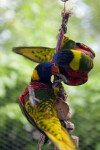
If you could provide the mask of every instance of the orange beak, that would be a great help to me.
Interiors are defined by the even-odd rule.
[[[59,72],[59,67],[55,65],[54,65],[51,70],[52,75],[55,75],[59,73],[60,71]]]

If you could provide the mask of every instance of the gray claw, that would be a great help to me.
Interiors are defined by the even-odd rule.
[[[59,78],[58,82],[62,82],[62,80],[65,84],[67,82],[67,78],[63,75],[61,74],[57,74],[57,75],[60,79]]]
[[[54,79],[54,81],[52,85],[53,89],[54,88],[61,86],[61,82],[63,81],[66,85],[68,82],[67,76],[66,78],[65,76],[61,74],[60,74],[55,75],[59,78],[58,79]]]
[[[29,85],[29,98],[30,102],[33,107],[36,105],[36,102],[40,103],[40,100],[39,99],[35,97],[35,93],[33,87],[32,89],[31,85]]]

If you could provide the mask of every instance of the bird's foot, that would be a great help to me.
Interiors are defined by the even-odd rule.
[[[53,88],[60,87],[58,88],[62,87],[62,83],[61,85],[62,80],[66,85],[68,81],[68,80],[65,76],[61,74],[57,74],[54,79],[53,85],[52,83]]]
[[[61,120],[61,122],[62,126],[66,128],[67,129],[69,133],[73,131],[74,129],[75,128],[73,123],[68,121],[65,121]]]
[[[32,89],[31,85],[29,85],[29,98],[30,102],[33,107],[35,106],[37,102],[40,103],[40,100],[39,99],[35,97],[35,93],[33,87]]]

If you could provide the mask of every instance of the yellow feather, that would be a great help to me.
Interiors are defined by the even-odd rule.
[[[59,88],[60,87],[56,87],[55,89],[54,87],[54,93],[56,97],[57,98],[58,98]]]
[[[69,134],[62,126],[61,131],[61,137],[62,139],[61,140],[57,139],[57,138],[48,132],[45,132],[48,137],[52,140],[59,149],[60,150],[79,150],[75,147],[77,146],[75,144],[69,135]]]
[[[74,56],[73,60],[71,61],[69,65],[70,65],[71,68],[75,71],[79,70],[80,62],[81,56],[81,52],[80,51],[72,50],[71,50]]]
[[[26,110],[31,117],[33,118],[37,125],[54,143],[59,149],[60,150],[77,150],[76,146],[70,136],[68,132],[62,127],[60,122],[58,118],[57,117],[57,113],[54,107],[53,107],[51,112],[50,109],[51,111],[51,106],[48,105],[48,103],[44,102],[41,103],[36,105],[35,107],[32,107],[29,100],[28,100],[25,105]],[[45,109],[44,111],[43,105],[45,105]],[[53,102],[52,98],[50,101]]]
[[[32,75],[32,79],[34,80],[38,80],[39,81],[40,80],[39,76],[37,72],[38,71],[34,69]]]
[[[51,60],[55,52],[55,48],[41,47],[14,47],[13,50],[15,52],[26,57],[27,58],[35,62],[42,63],[42,62],[46,62]]]
[[[68,37],[64,36],[61,47],[61,49],[66,48],[67,43],[70,41],[72,41],[74,43],[76,42]]]

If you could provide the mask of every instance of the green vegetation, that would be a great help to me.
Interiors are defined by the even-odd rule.
[[[19,95],[23,93],[24,90],[30,81],[31,74],[33,69],[37,64],[30,61],[12,52],[12,47],[21,46],[41,46],[56,47],[56,37],[59,27],[60,29],[61,18],[60,14],[63,8],[58,2],[53,0],[49,1],[42,0],[15,0],[13,1],[9,0],[5,0],[0,3],[1,16],[0,31],[0,94],[0,150],[36,150],[37,142],[32,137],[32,133],[35,129],[28,122],[23,115],[18,105],[18,99]],[[77,7],[74,14],[70,19],[68,26],[68,36],[76,40],[88,45],[96,51],[96,57],[94,61],[94,67],[93,71],[89,75],[89,80],[86,84],[77,87],[65,86],[70,98],[69,102],[73,112],[73,116],[71,120],[75,125],[75,130],[73,133],[74,135],[78,135],[80,139],[80,150],[100,150],[100,146],[99,141],[100,137],[99,130],[100,132],[99,118],[100,110],[99,112],[100,96],[100,83],[99,79],[100,75],[100,53],[99,48],[100,44],[99,39],[99,32],[100,26],[99,17],[100,19],[99,10],[100,5],[99,0],[91,1],[77,1]],[[47,148],[47,146],[42,149],[52,149],[51,147]]]

